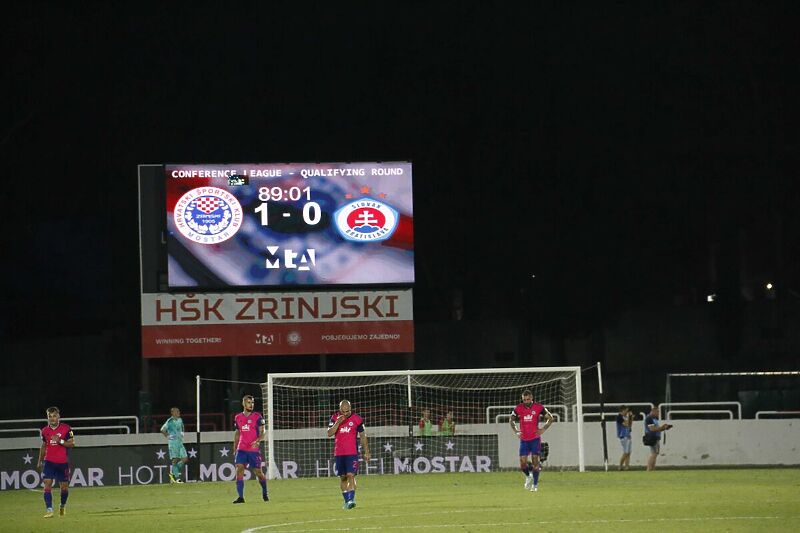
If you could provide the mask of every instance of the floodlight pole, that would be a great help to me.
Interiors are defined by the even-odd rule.
[[[599,392],[599,397],[600,411],[602,435],[603,447],[604,468],[607,473],[608,470],[608,453],[607,440],[606,425],[604,412],[603,388],[602,383],[601,362],[597,362],[597,369]]]

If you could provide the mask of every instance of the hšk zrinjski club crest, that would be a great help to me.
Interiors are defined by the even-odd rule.
[[[200,187],[191,190],[184,194],[176,203],[173,216],[175,224],[180,233],[192,241],[202,244],[217,244],[225,241],[234,236],[241,226],[243,214],[241,205],[236,197],[223,189],[212,187]]]

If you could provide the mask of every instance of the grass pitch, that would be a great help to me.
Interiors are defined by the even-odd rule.
[[[0,532],[56,531],[143,532],[152,531],[266,532],[333,531],[538,531],[677,531],[686,532],[731,531],[800,531],[800,469],[744,470],[677,470],[616,472],[543,472],[538,493],[524,491],[522,474],[518,473],[358,476],[357,508],[348,511],[341,508],[343,502],[336,478],[281,480],[270,482],[270,503],[262,502],[258,484],[251,479],[245,483],[245,505],[231,504],[236,495],[234,482],[197,483],[174,485],[80,488],[71,489],[67,516],[45,519],[42,492],[25,490],[0,492]],[[54,491],[54,503],[59,502],[59,491]]]

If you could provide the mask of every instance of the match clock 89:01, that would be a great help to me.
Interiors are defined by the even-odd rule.
[[[304,196],[307,201],[303,207],[303,219],[306,224],[310,226],[318,224],[322,218],[322,213],[318,203],[311,201],[311,187],[306,187],[302,188],[298,187],[291,187],[287,189],[275,186],[276,187],[260,187],[258,197],[262,202],[254,211],[260,215],[261,226],[269,226],[268,205],[269,200],[277,202],[284,201],[300,201]]]

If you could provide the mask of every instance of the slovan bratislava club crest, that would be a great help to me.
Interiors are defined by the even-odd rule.
[[[350,202],[337,210],[334,214],[336,228],[344,239],[355,242],[376,242],[385,240],[391,237],[397,227],[399,220],[398,212],[388,204],[368,197],[364,197]]]
[[[212,187],[200,187],[191,190],[184,194],[176,203],[173,216],[175,224],[180,233],[194,242],[202,244],[217,244],[225,241],[234,236],[241,226],[243,215],[243,211],[241,205],[236,197],[223,189]]]

